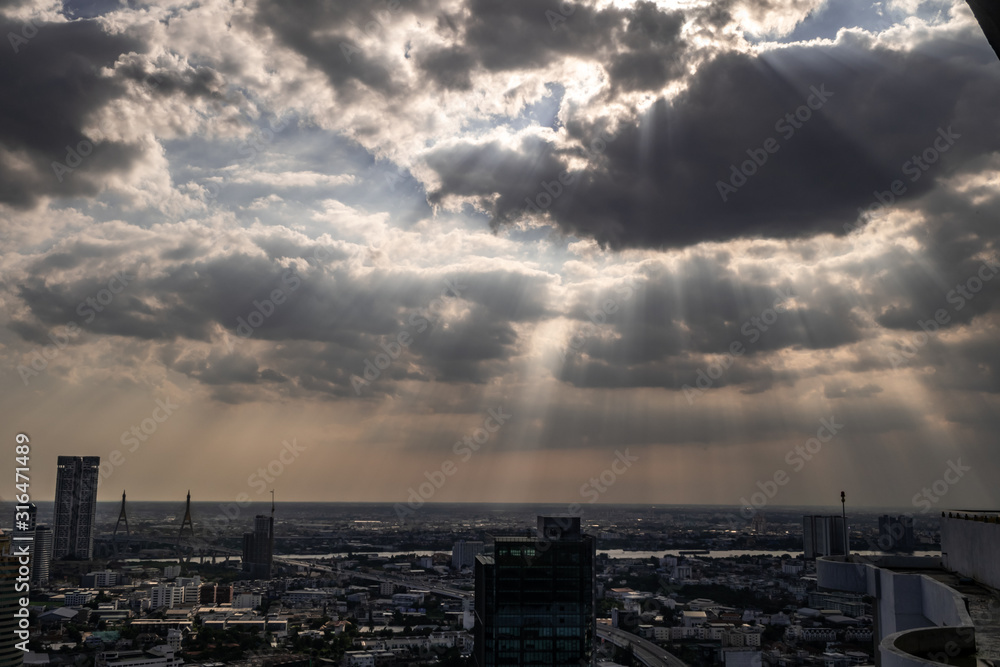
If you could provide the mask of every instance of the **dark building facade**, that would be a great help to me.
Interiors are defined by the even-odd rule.
[[[273,508],[271,516],[259,515],[255,517],[253,533],[244,533],[242,561],[243,565],[243,570],[256,579],[270,579],[272,575],[273,547],[274,535]]]
[[[545,517],[539,516],[537,537],[495,537],[493,555],[477,555],[475,566],[475,664],[479,667],[498,667],[535,665],[580,667],[593,664],[595,635],[595,539],[581,533],[579,516]]]
[[[100,457],[59,456],[58,460],[55,503],[52,558],[57,559],[66,558],[82,560],[90,560],[92,556]]]
[[[916,547],[916,540],[914,532],[913,517],[904,515],[894,516],[882,514],[879,518],[879,534],[878,545],[880,550],[892,552],[913,552]]]
[[[219,584],[215,588],[215,602],[218,604],[228,604],[232,603],[233,593],[233,586],[230,584],[227,585]]]

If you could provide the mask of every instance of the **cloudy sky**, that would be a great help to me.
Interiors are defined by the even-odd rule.
[[[57,454],[102,456],[101,499],[180,500],[189,487],[195,500],[262,499],[273,486],[279,500],[382,501],[489,501],[745,503],[759,490],[769,504],[836,504],[842,489],[853,503],[934,509],[995,506],[1000,418],[1000,262],[1000,63],[963,0],[612,0],[128,1],[0,0],[0,417],[9,443],[18,431],[32,436],[32,495],[51,498]]]

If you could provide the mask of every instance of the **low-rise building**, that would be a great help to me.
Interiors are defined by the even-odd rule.
[[[181,667],[184,663],[183,658],[175,654],[175,650],[166,645],[153,648],[148,651],[106,652],[100,653],[95,660],[95,667]]]

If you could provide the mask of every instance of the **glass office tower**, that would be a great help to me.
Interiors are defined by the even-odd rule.
[[[549,516],[538,518],[538,531],[536,537],[495,537],[493,554],[476,556],[475,635],[474,656],[478,667],[498,667],[536,665],[580,667],[593,664],[595,629],[594,571],[595,539],[581,533],[579,516]]]

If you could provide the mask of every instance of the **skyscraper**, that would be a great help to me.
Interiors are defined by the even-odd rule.
[[[263,515],[256,515],[254,523],[253,533],[245,533],[242,558],[243,570],[256,578],[263,579],[270,579],[273,559],[274,525],[274,504],[272,491],[272,504],[270,517]]]
[[[52,556],[52,530],[47,526],[37,524],[37,506],[33,503],[29,503],[25,511],[28,516],[27,521],[19,527],[16,516],[19,512],[15,512],[15,535],[31,535],[33,539],[30,548],[31,572],[30,579],[31,583],[43,585],[48,584],[50,563]]]
[[[18,627],[18,619],[15,615],[19,607],[18,599],[28,594],[15,589],[19,566],[18,557],[11,554],[12,544],[11,536],[0,532],[0,667],[18,667],[22,664],[24,652],[15,646],[20,640],[15,631]]]
[[[53,535],[50,527],[42,525],[37,525],[34,532],[35,538],[31,550],[31,584],[48,585],[53,546]]]
[[[579,516],[539,516],[537,537],[495,537],[493,555],[476,556],[475,629],[475,662],[478,667],[497,667],[527,665],[570,666],[593,664],[595,631],[595,539],[581,533]]]
[[[843,517],[835,515],[804,515],[803,520],[803,547],[805,558],[812,559],[823,556],[838,555],[845,555],[847,550],[845,544],[847,536]]]
[[[53,537],[53,559],[66,558],[88,560],[92,558],[96,503],[99,473],[100,457],[92,456],[81,457],[67,456],[59,456],[56,487],[54,532]]]

